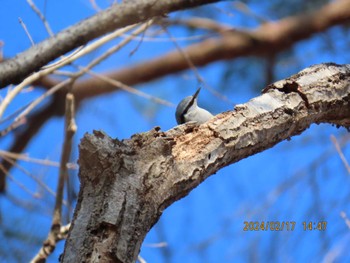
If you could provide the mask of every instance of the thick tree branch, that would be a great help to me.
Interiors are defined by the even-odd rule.
[[[305,14],[300,15],[265,24],[253,32],[247,33],[232,31],[228,34],[222,36],[218,39],[210,39],[198,44],[192,45],[185,50],[192,62],[197,66],[205,65],[220,59],[227,59],[234,58],[245,55],[262,55],[271,54],[287,48],[301,39],[306,38],[313,34],[317,33],[334,25],[343,23],[350,20],[350,10],[348,7],[348,0],[342,0],[333,2],[312,13],[311,15]],[[113,78],[127,85],[133,85],[153,80],[157,78],[189,68],[189,64],[185,60],[180,52],[172,52],[164,56],[155,59],[113,72],[107,73],[107,77]],[[78,102],[86,98],[90,98],[94,96],[118,90],[118,87],[98,78],[90,78],[75,83],[73,91]],[[36,82],[35,85],[40,85],[48,89],[56,85],[60,81],[47,77],[41,80]],[[250,37],[258,41],[244,41]]]
[[[79,172],[81,187],[71,230],[65,246],[63,262],[132,262],[136,260],[142,241],[149,230],[157,221],[165,208],[186,195],[208,177],[224,167],[252,155],[272,147],[278,143],[302,132],[314,123],[328,123],[350,127],[350,65],[322,64],[308,68],[285,80],[274,83],[264,90],[264,94],[241,105],[237,105],[235,109],[218,115],[208,122],[202,125],[187,124],[178,126],[166,132],[160,132],[158,127],[149,132],[134,135],[130,139],[121,141],[112,139],[102,132],[95,131],[93,135],[86,134],[80,143]]]
[[[164,0],[160,1],[156,0],[139,0],[135,1],[125,1],[120,4],[116,4],[109,8],[62,31],[55,36],[48,39],[36,45],[13,58],[0,63],[0,87],[5,87],[10,84],[17,84],[30,74],[40,69],[40,68],[56,58],[98,37],[118,28],[144,21],[156,16],[161,16],[171,12],[219,1],[220,0]]]
[[[228,31],[220,37],[208,39],[200,43],[192,45],[184,49],[184,51],[195,66],[203,66],[216,61],[252,55],[263,56],[274,54],[286,49],[302,39],[305,39],[316,33],[322,32],[328,28],[350,21],[350,15],[349,0],[340,0],[332,2],[313,12],[285,18],[279,21],[264,24],[252,32]],[[109,77],[131,86],[137,84],[149,81],[190,68],[190,66],[181,53],[174,51],[160,57],[146,61],[142,63],[105,74]],[[78,101],[83,99],[115,91],[116,87],[96,78],[91,78],[75,83],[73,91]]]
[[[205,65],[220,59],[234,58],[239,56],[256,54],[257,55],[267,53],[271,54],[287,48],[301,39],[326,29],[334,25],[343,23],[350,20],[350,10],[347,6],[349,1],[345,0],[333,2],[312,13],[312,15],[303,14],[266,24],[253,32],[247,33],[232,31],[228,34],[222,36],[218,39],[210,39],[201,43],[190,46],[185,51],[196,66]],[[113,72],[107,73],[106,75],[127,85],[133,85],[153,80],[157,78],[189,68],[189,64],[185,60],[180,52],[173,52],[155,59]],[[86,98],[118,90],[117,86],[98,78],[90,78],[85,80],[79,81],[74,84],[74,93],[78,102]],[[33,84],[39,85],[49,89],[59,83],[59,80],[53,79],[49,77],[45,77]],[[250,35],[254,37],[251,39],[260,39],[255,42],[243,41]],[[4,182],[0,175],[0,191],[4,190]]]

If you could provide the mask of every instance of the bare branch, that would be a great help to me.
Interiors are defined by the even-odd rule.
[[[81,77],[92,68],[100,63],[114,53],[118,51],[123,47],[130,42],[133,36],[139,34],[145,30],[153,22],[151,20],[143,25],[142,25],[131,34],[129,38],[125,39],[115,46],[111,48],[101,55],[92,61],[85,67],[81,69],[77,72],[71,75],[70,78],[58,83],[53,87],[32,102],[24,111],[20,113],[12,124],[12,126],[17,126],[17,122],[21,122],[31,111],[45,99],[63,88],[69,85],[73,85],[76,80]],[[56,64],[48,67],[46,70],[52,71],[53,70],[64,65],[69,62],[73,61],[81,56],[90,52],[98,47],[115,38],[134,27],[136,26],[132,26],[114,32],[100,39],[94,43],[86,47],[74,57],[66,57],[62,63]],[[0,104],[0,115],[2,109]],[[46,72],[42,74],[46,74]]]
[[[344,220],[345,223],[350,230],[350,219],[349,219],[344,211],[342,211],[341,210],[340,215]]]
[[[58,234],[57,232],[55,243],[56,243],[61,240],[63,240],[67,238],[70,227],[71,226],[70,223],[68,224],[60,227]],[[46,259],[48,255],[46,255],[43,247],[38,253],[30,262],[31,263],[41,263],[46,262]],[[44,246],[48,244],[46,244],[44,243]]]
[[[7,157],[11,159],[24,161],[38,164],[46,166],[59,167],[60,164],[57,162],[46,159],[33,158],[31,157],[27,154],[21,154],[9,152],[1,150],[0,151],[0,156],[3,157]],[[75,163],[67,163],[67,168],[70,169],[76,170],[78,167]]]
[[[41,12],[36,6],[32,0],[27,0],[27,2],[29,5],[42,21],[48,33],[51,37],[55,35],[54,34],[48,22],[45,17]]]
[[[200,75],[199,71],[192,61],[190,57],[188,55],[178,44],[176,40],[165,26],[161,24],[164,30],[172,41],[178,51],[183,57],[186,61],[193,72],[199,84],[199,85],[203,85],[206,89],[214,95],[222,100],[233,104],[228,97],[225,96],[220,93],[208,85],[204,78]]]
[[[41,180],[39,179],[31,173],[19,165],[13,160],[5,156],[2,156],[2,158],[8,162],[13,166],[17,168],[22,172],[28,176],[35,181],[38,185],[44,189],[50,194],[54,197],[56,197],[56,195],[54,191]],[[9,175],[9,173],[8,172],[6,173],[8,177]],[[6,172],[6,171],[2,171],[5,172]]]
[[[31,262],[41,262],[45,261],[48,256],[55,250],[56,244],[62,237],[61,226],[62,222],[62,207],[64,188],[64,184],[68,177],[67,164],[69,160],[72,146],[72,138],[75,133],[77,128],[74,119],[74,113],[75,109],[74,102],[74,96],[69,92],[66,97],[66,104],[65,133],[65,138],[62,151],[59,176],[56,194],[56,198],[52,222],[51,229],[46,240],[44,241],[43,246],[39,251],[37,255],[33,258]],[[67,230],[65,227],[65,233]]]
[[[313,123],[328,123],[346,127],[350,126],[349,90],[350,74],[350,65],[338,65],[330,63],[312,66],[287,79],[274,83],[265,89],[265,93],[244,104],[237,105],[234,110],[217,115],[209,121],[199,126],[190,123],[177,126],[165,133],[156,128],[148,132],[134,135],[129,139],[119,140],[111,138],[103,132],[96,131],[92,134],[86,134],[81,142],[79,159],[80,169],[79,173],[81,188],[71,230],[65,246],[62,262],[71,262],[92,261],[96,258],[102,258],[107,262],[133,263],[137,258],[142,241],[149,230],[158,220],[163,211],[173,203],[186,195],[210,176],[224,167],[274,146],[278,143],[303,132]],[[77,253],[77,247],[82,249]]]
[[[235,8],[239,11],[245,14],[249,17],[251,17],[255,19],[260,23],[264,23],[269,22],[268,19],[267,19],[259,14],[255,13],[246,3],[239,1],[234,1],[236,2],[232,3]]]
[[[152,22],[152,19],[139,27],[126,39],[122,41],[117,45],[109,49],[103,54],[91,62],[85,67],[65,81],[59,82],[57,84],[35,100],[19,115],[9,127],[1,132],[4,134],[18,126],[19,124],[23,123],[28,114],[47,97],[50,96],[68,85],[72,85],[76,79],[82,76],[90,69],[102,61],[115,52],[119,50],[132,40],[133,36],[137,35],[147,29]],[[106,36],[87,46],[77,54],[63,59],[62,63],[54,65],[37,73],[44,75],[65,64],[95,49],[110,40],[136,26],[130,26],[126,28],[118,30]],[[40,128],[45,122],[40,122],[38,126],[36,122],[33,123],[29,123],[29,130],[34,132],[31,132],[29,137],[27,132],[22,133],[25,140],[16,140],[10,151],[13,152],[21,152],[36,132],[38,127]],[[26,86],[22,83],[28,82],[29,83],[35,79],[35,74],[34,74],[25,80],[7,95],[7,103],[0,104],[0,114],[17,94]],[[49,106],[50,110],[45,110],[41,113],[47,116],[51,116],[59,111],[60,107],[55,108],[55,106],[63,104],[57,101],[63,98],[58,94]],[[5,190],[5,175],[0,174],[0,192]],[[5,166],[8,170],[13,166],[5,162]],[[124,85],[126,89],[131,88]],[[114,85],[117,82],[113,80]],[[38,118],[32,118],[35,120]],[[22,149],[19,151],[16,149]]]
[[[32,37],[31,36],[25,24],[21,18],[20,17],[18,18],[19,22],[23,28],[26,34],[30,41],[32,46],[36,45],[35,44]]]
[[[157,243],[148,243],[143,245],[146,247],[157,248],[161,248],[169,246],[168,245],[168,243],[166,242],[161,242]]]
[[[350,11],[348,0],[334,1],[311,13],[307,13],[285,18],[278,21],[261,25],[258,29],[248,32],[236,30],[229,31],[219,38],[211,38],[183,49],[191,60],[196,67],[203,66],[216,61],[237,58],[243,56],[264,56],[284,50],[302,39],[306,39],[312,35],[325,30],[335,25],[350,21]],[[190,67],[183,55],[176,51],[174,51],[157,58],[148,60],[142,63],[104,74],[109,77],[131,86],[141,83],[147,82],[167,75],[177,73]],[[100,80],[91,78],[77,82],[74,86],[73,91],[76,96],[80,100],[101,94],[105,94],[116,90],[115,86],[109,85]]]
[[[27,126],[21,132],[16,134],[16,138],[8,151],[15,153],[21,153],[26,147],[30,141],[37,133],[40,129],[46,122],[48,120],[53,116],[54,116],[60,112],[61,106],[63,103],[57,95],[48,105],[44,107],[39,111],[34,114],[27,119]],[[0,193],[4,192],[6,187],[6,175],[0,170]],[[1,164],[9,171],[13,165],[9,163],[2,161]]]
[[[139,255],[137,259],[139,263],[147,263],[145,259],[144,259]]]
[[[148,99],[153,102],[156,103],[166,106],[170,107],[174,107],[176,106],[172,103],[166,100],[153,96],[134,88],[124,84],[121,82],[117,80],[115,80],[103,75],[95,73],[91,70],[83,69],[85,71],[89,74],[98,79],[100,79],[118,88],[141,97]]]
[[[74,118],[75,112],[75,106],[74,97],[70,92],[66,96],[65,122],[65,134],[63,146],[61,155],[60,168],[58,187],[56,193],[56,200],[54,216],[53,220],[53,224],[61,224],[61,213],[63,197],[64,184],[68,179],[68,173],[67,164],[69,161],[70,156],[72,147],[72,140],[77,128]]]
[[[335,147],[341,160],[349,175],[350,175],[350,166],[344,155],[338,142],[338,141],[334,135],[331,135],[331,140]]]
[[[203,29],[204,29],[212,31],[219,33],[223,33],[233,29],[230,25],[218,23],[217,21],[210,19],[206,18],[195,17],[188,19],[175,19],[169,20],[171,19],[164,20],[165,25],[184,25],[190,28]]]
[[[97,4],[95,0],[90,0],[90,2],[92,6],[95,11],[100,12],[102,10]]]
[[[161,16],[167,13],[210,3],[216,2],[219,0],[194,0],[190,1],[184,0],[161,0],[163,1],[151,0],[140,1],[125,1],[120,4],[116,4],[109,8],[77,24],[38,44],[13,58],[0,63],[0,87],[5,87],[10,84],[15,84],[20,82],[30,74],[40,69],[40,68],[56,58],[78,47],[83,45],[92,40],[116,29],[144,21],[156,16]]]
[[[16,179],[6,170],[2,164],[0,164],[0,171],[2,171],[2,173],[6,174],[7,177],[12,181],[20,188],[25,192],[27,193],[34,198],[36,197],[36,194],[27,188],[27,186],[25,185],[20,181]]]
[[[91,52],[102,45],[111,40],[117,37],[131,29],[136,26],[130,26],[125,28],[117,30],[114,32],[108,35],[81,49],[76,54],[74,51],[74,55],[62,58],[61,60],[53,64],[43,68],[43,69],[31,75],[25,79],[18,85],[9,91],[6,96],[2,101],[0,105],[0,118],[1,118],[5,110],[14,98],[28,85],[39,79],[48,75],[55,71],[57,69],[62,67]],[[69,83],[73,82],[72,78]],[[1,69],[1,63],[0,66]]]

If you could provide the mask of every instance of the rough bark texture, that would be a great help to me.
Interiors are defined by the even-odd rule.
[[[139,0],[135,1],[124,1],[120,4],[116,4],[109,8],[62,31],[55,36],[40,43],[13,58],[0,63],[0,88],[5,87],[10,84],[17,84],[30,74],[36,71],[54,59],[94,39],[118,28],[144,21],[153,17],[165,15],[170,12],[193,7],[219,1],[220,0],[164,0],[160,1],[156,0]]]
[[[183,49],[194,65],[201,66],[223,59],[232,59],[242,56],[256,55],[266,57],[269,71],[266,75],[271,77],[273,62],[271,58],[276,56],[278,52],[286,49],[300,40],[326,30],[332,26],[344,24],[350,20],[349,0],[338,0],[329,3],[310,13],[299,14],[276,21],[265,23],[250,32],[243,32],[236,30],[221,30],[223,25],[213,21],[209,27],[215,31],[220,31],[220,35],[206,39]],[[190,63],[184,59],[183,53],[172,52],[153,58],[103,75],[128,85],[135,85],[181,71],[190,67]],[[60,116],[64,114],[63,108],[66,89],[62,89],[55,94],[49,104],[42,107],[34,114],[28,117],[28,120],[16,134],[16,139],[7,150],[10,152],[21,153],[42,128],[48,120],[55,116]],[[118,87],[100,78],[92,77],[79,80],[74,83],[73,87],[77,108],[83,100],[99,95],[119,90]],[[18,63],[12,70],[10,74],[18,73],[22,75],[28,65],[36,67],[37,58],[42,59],[41,55],[33,59],[32,55],[20,55],[7,63],[0,63],[0,81],[8,76],[3,67]],[[34,85],[50,89],[62,81],[48,76],[33,83]],[[0,170],[0,194],[6,190],[6,174]],[[0,164],[8,171],[12,170],[13,164],[2,160]],[[49,50],[44,51],[58,54],[56,49],[50,48],[55,46],[59,48],[64,45],[49,45]],[[78,37],[88,31],[77,30],[73,35]],[[36,46],[22,54],[35,53]],[[13,127],[0,131],[2,135],[7,134]],[[61,37],[56,37],[56,41],[64,41]],[[166,1],[156,1],[161,5]],[[72,41],[67,37],[68,44]],[[99,26],[103,31],[105,26]],[[189,0],[185,3],[194,3]],[[78,29],[84,28],[82,24]],[[135,13],[139,10],[134,8]],[[193,17],[191,20],[193,26]]]
[[[121,141],[109,137],[102,132],[96,131],[92,134],[86,134],[81,142],[79,156],[81,189],[70,233],[65,246],[63,262],[134,262],[138,254],[142,241],[149,230],[157,221],[165,208],[186,195],[208,177],[223,167],[269,148],[282,141],[300,133],[314,123],[327,123],[349,127],[350,123],[350,65],[322,64],[308,68],[285,80],[274,83],[265,89],[263,94],[242,105],[237,105],[234,110],[222,113],[203,125],[186,124],[178,126],[166,132],[162,132],[157,128],[148,132],[134,135],[129,139]]]

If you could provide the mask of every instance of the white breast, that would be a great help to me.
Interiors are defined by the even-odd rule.
[[[185,122],[194,121],[195,121],[199,124],[201,124],[207,121],[213,117],[213,115],[209,112],[206,110],[201,108],[196,105],[193,105],[184,116],[185,120]]]

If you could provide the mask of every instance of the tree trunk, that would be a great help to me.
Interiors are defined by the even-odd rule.
[[[135,262],[142,243],[147,233],[157,221],[165,208],[186,195],[208,177],[223,167],[269,148],[282,141],[300,133],[314,123],[329,123],[348,128],[350,123],[349,87],[350,81],[350,65],[322,64],[308,68],[289,78],[275,83],[265,88],[262,95],[251,100],[245,104],[237,105],[234,110],[222,113],[203,125],[188,124],[177,126],[166,132],[162,132],[157,127],[148,132],[134,135],[129,139],[120,141],[112,138],[99,131],[85,135],[81,142],[79,161],[80,169],[79,174],[81,185],[79,197],[69,235],[62,258],[63,262]]]

